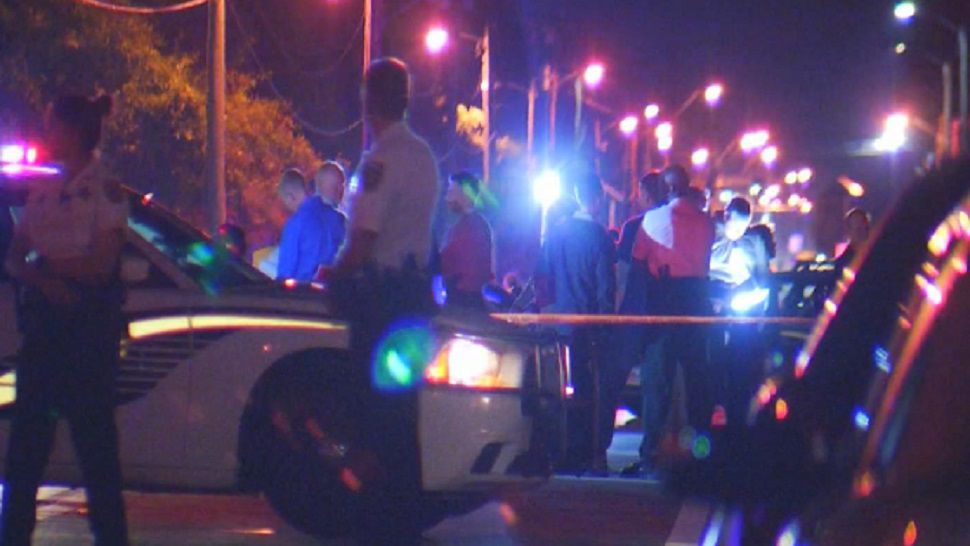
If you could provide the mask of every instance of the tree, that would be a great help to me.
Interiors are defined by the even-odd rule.
[[[7,1],[0,3],[0,96],[10,96],[40,112],[48,100],[60,93],[111,93],[116,99],[116,111],[108,123],[103,150],[113,169],[129,184],[141,190],[154,192],[156,198],[198,225],[202,225],[203,181],[205,141],[205,80],[196,55],[166,50],[167,45],[146,18],[105,12],[62,0],[33,0],[29,2]],[[293,165],[312,170],[321,161],[295,127],[288,103],[256,96],[254,90],[259,78],[235,72],[230,74],[227,101],[227,183],[230,219],[244,226],[254,247],[272,242],[282,220],[275,198],[275,185],[282,168]]]

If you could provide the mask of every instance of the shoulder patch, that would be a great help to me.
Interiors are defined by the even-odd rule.
[[[370,192],[376,191],[383,181],[384,171],[384,166],[382,162],[369,159],[363,165],[361,173],[361,178],[363,186],[363,191]]]
[[[107,179],[104,184],[104,191],[107,198],[111,203],[118,204],[124,200],[124,194],[121,182],[116,179]]]

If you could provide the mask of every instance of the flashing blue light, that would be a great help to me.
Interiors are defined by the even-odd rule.
[[[741,292],[735,295],[731,301],[731,306],[732,310],[738,313],[745,313],[764,303],[767,299],[769,294],[769,289],[758,288],[752,290]]]
[[[868,430],[870,423],[870,417],[861,407],[855,409],[853,417],[854,423],[857,428],[862,431]]]
[[[447,301],[447,292],[442,275],[435,275],[432,279],[432,292],[434,300],[438,306],[444,306]]]
[[[553,203],[557,201],[561,195],[561,176],[556,170],[546,170],[537,177],[533,182],[533,197],[545,210],[549,209]]]
[[[888,350],[881,346],[877,346],[874,351],[873,358],[875,364],[878,369],[888,374],[891,373],[892,367]]]
[[[779,535],[776,542],[776,546],[797,546],[800,535],[800,526],[797,521],[793,521],[784,526],[783,530]]]

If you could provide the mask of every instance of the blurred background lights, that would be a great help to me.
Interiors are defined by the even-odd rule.
[[[632,115],[628,115],[621,120],[619,124],[620,131],[624,134],[628,136],[632,135],[637,129],[638,125],[638,118]]]
[[[590,87],[597,87],[603,81],[605,74],[605,68],[603,64],[596,62],[588,65],[584,71],[583,76],[584,83]]]
[[[660,110],[659,106],[656,104],[648,104],[644,109],[644,118],[650,121],[655,120],[659,116]]]
[[[694,150],[691,156],[691,163],[696,167],[702,167],[707,164],[709,157],[709,149],[702,147]]]
[[[448,43],[449,36],[447,30],[441,27],[434,27],[427,32],[425,38],[425,46],[428,51],[433,54],[438,54],[444,50]]]

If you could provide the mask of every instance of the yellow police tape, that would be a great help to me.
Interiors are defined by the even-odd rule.
[[[540,325],[712,325],[778,325],[812,327],[816,318],[802,317],[763,317],[727,316],[690,316],[579,314],[551,313],[547,314],[525,313],[492,313],[492,318],[519,325],[535,324]]]

